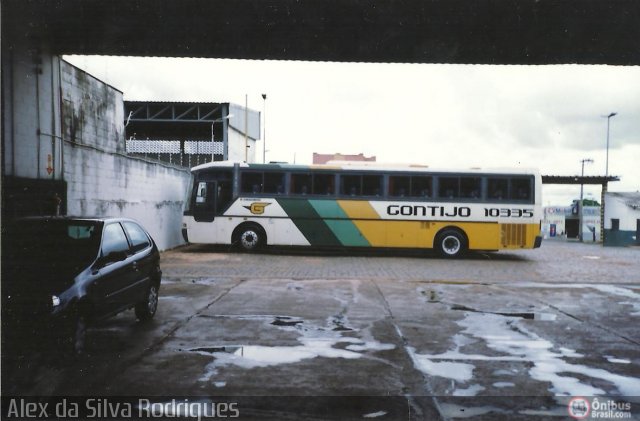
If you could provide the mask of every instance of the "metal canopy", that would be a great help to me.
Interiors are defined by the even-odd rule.
[[[81,54],[329,61],[508,64],[546,64],[569,63],[594,64],[640,64],[640,50],[636,47],[640,34],[640,2],[633,0],[575,0],[553,1],[525,0],[304,0],[2,0],[2,49],[25,45],[45,46],[56,54]]]
[[[180,103],[133,101],[125,101],[125,113],[128,122],[170,122],[174,123],[181,122],[196,122],[211,123],[221,116],[219,112],[222,104],[214,103]]]
[[[619,181],[621,179],[617,176],[582,176],[578,175],[574,176],[558,176],[542,175],[542,184],[557,184],[580,185],[582,184],[587,185],[605,185],[609,182],[615,181]]]

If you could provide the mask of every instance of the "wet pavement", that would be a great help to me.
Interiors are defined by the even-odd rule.
[[[310,253],[299,250],[276,250],[254,255],[229,252],[224,248],[189,246],[163,253],[162,262],[164,274],[158,313],[150,323],[137,323],[131,310],[88,331],[88,355],[78,361],[61,363],[41,355],[27,360],[3,361],[3,394],[61,396],[173,396],[238,403],[241,419],[570,419],[567,406],[572,397],[583,396],[591,403],[592,417],[600,401],[630,402],[627,420],[640,413],[640,250],[636,248],[604,248],[598,245],[547,241],[541,249],[471,255],[463,260],[449,261],[425,253]]]

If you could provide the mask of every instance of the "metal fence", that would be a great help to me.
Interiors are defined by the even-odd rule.
[[[154,159],[176,165],[187,167],[191,167],[215,160],[222,160],[224,153],[223,142],[217,142],[194,140],[146,140],[128,139],[126,142],[126,151],[128,155],[143,157],[147,159]]]

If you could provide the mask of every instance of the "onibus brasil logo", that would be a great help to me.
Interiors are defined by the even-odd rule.
[[[587,418],[590,412],[590,405],[588,400],[581,397],[577,397],[570,400],[568,406],[568,412],[571,417],[575,419],[581,420]]]
[[[270,205],[272,203],[266,202],[254,202],[249,206],[242,206],[245,208],[249,210],[252,214],[259,215],[263,214],[265,210],[266,206]]]

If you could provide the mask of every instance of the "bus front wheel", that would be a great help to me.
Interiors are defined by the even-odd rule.
[[[238,227],[235,233],[235,242],[240,248],[242,250],[246,252],[252,252],[258,250],[265,244],[266,236],[261,228],[256,225],[251,224]]]
[[[459,257],[466,252],[467,246],[467,240],[465,235],[460,231],[453,229],[447,229],[438,234],[435,245],[438,252],[441,256],[448,258],[454,258]]]

